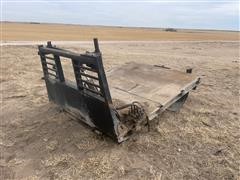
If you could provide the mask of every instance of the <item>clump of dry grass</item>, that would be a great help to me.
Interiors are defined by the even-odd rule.
[[[43,165],[47,167],[54,166],[58,165],[60,162],[69,161],[74,157],[72,154],[55,154],[41,161]]]

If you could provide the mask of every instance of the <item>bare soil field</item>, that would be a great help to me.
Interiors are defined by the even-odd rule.
[[[211,31],[189,30],[179,30],[176,32],[167,32],[163,29],[151,28],[137,28],[115,27],[93,26],[70,25],[58,24],[41,24],[19,23],[1,23],[2,31],[2,41],[23,41],[56,40],[60,41],[62,40],[73,41],[88,40],[97,37],[101,40],[117,40],[121,41],[132,40],[149,40],[153,41],[166,40],[170,41],[174,40],[195,41],[201,41],[210,40],[235,41],[239,40],[239,32],[217,31]]]
[[[1,90],[1,110],[0,117],[1,121],[0,142],[0,170],[2,179],[132,179],[226,179],[231,180],[240,178],[239,168],[240,164],[239,78],[239,42],[187,42],[125,43],[103,44],[99,43],[103,54],[103,59],[106,70],[110,69],[131,61],[143,63],[164,65],[184,72],[187,66],[194,67],[193,72],[202,77],[202,81],[197,90],[191,93],[183,108],[177,113],[167,111],[159,118],[151,122],[151,131],[143,130],[135,135],[129,140],[121,144],[116,144],[108,137],[95,134],[87,127],[70,116],[48,101],[45,83],[42,79],[42,70],[36,46],[1,46],[1,74],[0,78]],[[77,52],[81,52],[92,49],[92,43],[79,45],[71,45],[59,46]]]

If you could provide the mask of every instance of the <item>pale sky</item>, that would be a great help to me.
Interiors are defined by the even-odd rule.
[[[63,1],[52,1],[48,0],[34,1],[27,0],[23,1],[11,0],[2,0],[2,12],[1,21],[14,21],[59,23],[91,25],[123,26],[144,27],[157,27],[164,28],[169,27],[178,28],[201,29],[210,29],[239,30],[239,1],[209,0],[199,1],[195,0],[175,1],[161,1],[153,0],[149,2],[143,0],[127,2],[121,1],[103,1],[99,2],[95,1],[83,1],[77,0]]]

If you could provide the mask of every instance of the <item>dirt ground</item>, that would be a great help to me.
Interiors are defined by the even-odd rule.
[[[60,110],[48,100],[44,82],[41,78],[42,72],[36,46],[2,46],[1,59],[1,101],[0,161],[1,175],[2,179],[145,179],[226,179],[231,180],[240,178],[240,147],[239,94],[239,42],[181,42],[127,43],[101,44],[100,42],[105,68],[108,70],[130,61],[134,61],[143,63],[163,65],[183,71],[188,67],[194,67],[193,71],[202,78],[202,82],[197,90],[191,93],[183,108],[178,113],[166,112],[159,118],[151,122],[151,131],[143,130],[135,135],[129,140],[121,144],[117,144],[107,137],[98,135],[93,132],[87,127]],[[76,45],[60,46],[77,52],[81,52],[93,49],[92,44],[83,44],[78,46]]]
[[[176,40],[196,40],[200,41],[207,40],[220,40],[237,41],[239,38],[239,32],[223,31],[214,31],[192,30],[188,30],[178,29],[177,32],[167,32],[160,28],[136,28],[118,27],[96,26],[69,25],[61,24],[40,24],[18,23],[0,23],[2,30],[2,41],[35,41],[44,40],[73,41],[88,40],[97,37],[102,40],[117,40],[121,41],[134,40],[148,40],[154,41],[165,40],[169,41]]]

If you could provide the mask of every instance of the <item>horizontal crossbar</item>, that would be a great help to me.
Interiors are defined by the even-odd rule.
[[[63,57],[71,59],[76,61],[80,61],[80,62],[85,64],[86,62],[86,64],[90,63],[91,64],[95,64],[96,62],[96,58],[98,57],[91,56],[87,56],[75,53],[68,51],[58,49],[54,48],[44,47],[39,47],[40,52],[46,56],[46,54],[52,54],[54,55]]]
[[[52,73],[48,72],[48,74],[55,77],[56,78],[58,78],[58,76]]]
[[[80,88],[85,89],[94,93],[102,96],[102,93],[98,91],[96,91],[92,89],[85,87],[84,87],[80,85],[78,85]]]
[[[54,66],[56,65],[54,63],[46,62],[43,61],[44,64],[48,64]]]
[[[48,59],[55,61],[55,58],[51,57],[45,55],[45,58]]]
[[[83,76],[91,78],[97,80],[98,80],[100,79],[96,77],[88,74],[79,72],[80,73],[76,73],[82,75]]]
[[[85,80],[81,79],[81,81],[92,86],[94,86],[100,88],[100,86],[98,85]]]

